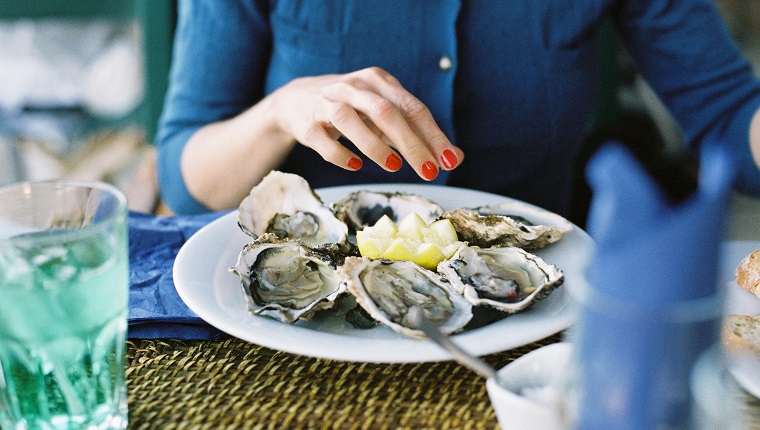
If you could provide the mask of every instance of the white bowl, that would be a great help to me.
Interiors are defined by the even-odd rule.
[[[500,386],[494,379],[487,379],[486,386],[500,426],[504,430],[541,429],[545,430],[564,429],[558,410],[562,382],[568,367],[573,346],[568,342],[559,342],[539,348],[516,359],[498,371],[499,378],[504,386]]]

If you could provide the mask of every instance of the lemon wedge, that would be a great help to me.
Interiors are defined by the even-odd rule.
[[[403,260],[412,261],[427,269],[435,269],[440,262],[452,256],[463,243],[459,241],[455,230],[449,219],[443,219],[427,224],[416,212],[412,212],[396,224],[387,216],[380,218],[374,226],[366,227],[356,234],[357,245],[362,256],[375,259],[381,258],[393,260]]]

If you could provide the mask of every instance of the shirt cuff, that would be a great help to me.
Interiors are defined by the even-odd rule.
[[[743,107],[738,111],[728,128],[725,137],[732,153],[734,156],[736,165],[737,177],[734,187],[737,191],[756,196],[760,196],[760,168],[756,165],[750,149],[750,124],[755,113],[760,107],[760,95],[757,95],[751,103],[745,103]]]
[[[185,144],[197,129],[190,129],[177,134],[168,142],[158,148],[157,161],[159,190],[162,198],[171,211],[176,214],[197,214],[211,211],[194,198],[187,189],[181,171],[181,157]]]

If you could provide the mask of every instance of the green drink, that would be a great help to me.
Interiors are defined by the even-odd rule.
[[[126,218],[123,196],[113,188],[98,184],[62,185],[58,183],[45,182],[31,185],[38,187],[58,187],[65,210],[54,202],[42,206],[21,202],[25,207],[21,212],[32,210],[53,212],[51,216],[39,218],[53,221],[21,223],[16,213],[6,213],[8,197],[0,188],[0,428],[39,429],[126,428],[126,391],[124,379],[124,355],[128,290]],[[72,210],[71,201],[81,200],[82,210]],[[50,199],[49,195],[40,191],[40,199]],[[88,187],[89,193],[81,194],[81,187]],[[97,201],[93,208],[93,195]]]

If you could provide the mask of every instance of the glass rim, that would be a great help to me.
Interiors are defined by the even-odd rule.
[[[725,294],[721,291],[717,291],[714,295],[678,301],[667,301],[655,306],[635,300],[626,300],[598,290],[588,285],[576,285],[572,288],[567,288],[571,298],[578,306],[585,307],[599,313],[611,316],[616,320],[637,319],[645,316],[656,321],[668,321],[678,324],[685,324],[703,321],[707,321],[722,317]]]
[[[117,204],[115,210],[109,213],[99,220],[97,224],[104,224],[119,216],[127,210],[127,199],[124,192],[114,185],[98,180],[68,179],[66,178],[53,178],[55,179],[32,180],[28,181],[16,182],[0,186],[0,195],[11,192],[15,190],[23,190],[26,188],[30,190],[34,187],[43,186],[51,186],[58,189],[71,188],[85,188],[98,190],[112,195],[116,200]]]

